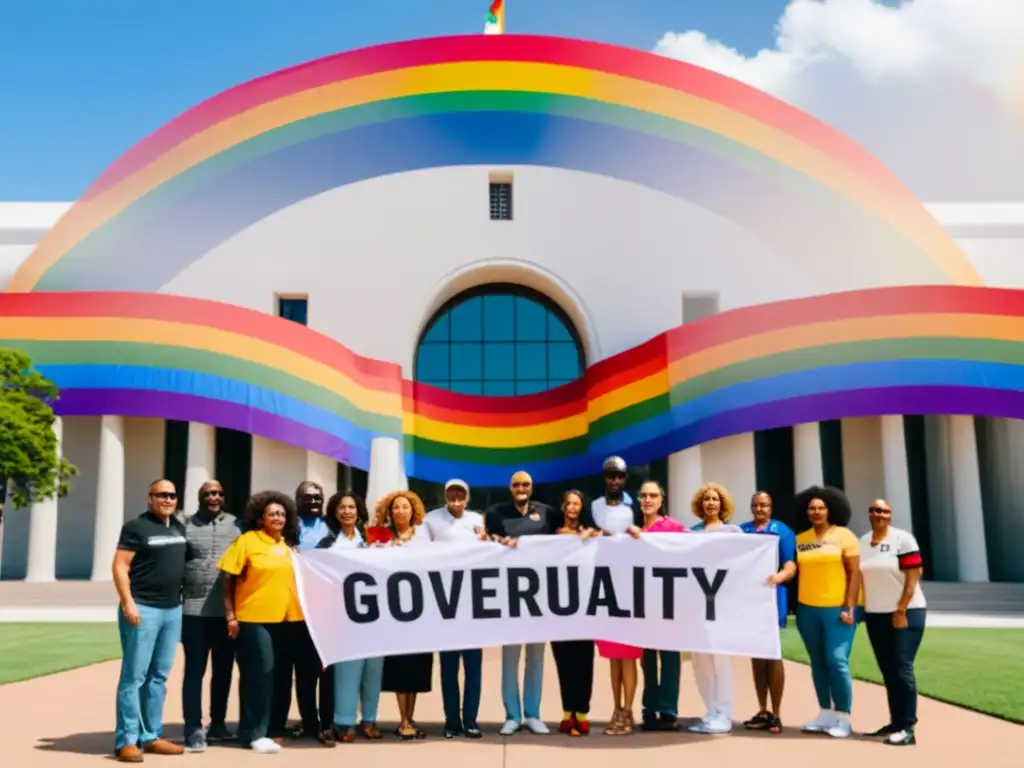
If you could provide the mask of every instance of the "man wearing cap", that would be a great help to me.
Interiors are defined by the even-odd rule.
[[[500,735],[509,736],[521,729],[524,713],[527,729],[536,734],[546,734],[550,732],[540,715],[545,647],[545,643],[526,644],[524,679],[521,700],[518,669],[523,645],[507,645],[502,647],[502,696],[506,714],[506,721],[500,730]],[[561,516],[549,506],[532,500],[532,478],[527,472],[519,471],[512,476],[510,484],[511,501],[495,505],[486,512],[486,532],[496,541],[512,546],[520,536],[555,534],[561,525]]]
[[[482,661],[482,649],[446,651],[439,653],[443,704],[445,715],[444,737],[450,739],[462,733],[469,738],[478,739],[482,737],[477,721],[481,695]],[[425,517],[424,523],[433,542],[458,541],[487,541],[484,517],[481,513],[467,509],[470,493],[468,483],[459,479],[451,479],[445,485],[445,496],[446,506],[430,511]],[[459,672],[460,658],[462,663],[465,680],[465,687],[460,709]]]
[[[592,516],[597,527],[608,535],[624,533],[638,521],[634,518],[637,513],[632,509],[633,501],[629,493],[624,490],[628,471],[626,463],[621,457],[611,456],[604,461],[602,468],[605,485],[605,492],[603,497],[593,501],[591,506]],[[638,524],[642,526],[642,514]]]

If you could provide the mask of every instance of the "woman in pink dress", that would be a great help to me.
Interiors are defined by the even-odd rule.
[[[609,660],[614,707],[612,719],[602,733],[611,736],[620,736],[633,734],[635,726],[633,707],[638,686],[638,662],[644,652],[641,648],[610,641],[597,640],[595,643],[599,656]],[[633,515],[633,524],[626,527],[625,532],[635,538],[639,537],[642,517],[637,510]]]
[[[644,690],[642,696],[642,729],[646,731],[676,731],[680,689],[682,656],[681,652],[652,649],[644,649],[641,663],[644,679]],[[650,480],[642,485],[637,495],[642,515],[641,531],[645,533],[684,533],[687,529],[683,524],[667,514],[664,489],[656,481]]]

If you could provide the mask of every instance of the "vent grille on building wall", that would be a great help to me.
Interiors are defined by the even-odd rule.
[[[512,220],[512,183],[504,183],[492,182],[489,187],[490,203],[490,220]]]

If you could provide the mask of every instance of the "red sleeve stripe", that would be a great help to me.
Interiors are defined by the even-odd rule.
[[[900,570],[907,570],[915,568],[922,567],[923,563],[922,557],[920,551],[915,551],[902,554],[898,556],[899,566]]]

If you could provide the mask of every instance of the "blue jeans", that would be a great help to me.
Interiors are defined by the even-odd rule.
[[[174,664],[176,651],[181,636],[182,606],[166,609],[137,605],[141,620],[139,627],[131,627],[118,607],[118,624],[122,657],[121,671],[117,687],[116,710],[115,751],[127,745],[146,744],[162,736],[162,718],[166,692],[166,682]]]
[[[545,643],[534,643],[525,645],[508,645],[502,647],[502,668],[501,679],[502,697],[507,720],[522,722],[525,713],[526,718],[540,718],[540,708],[542,693]],[[523,647],[526,647],[525,671],[523,681],[523,696],[520,700],[519,671],[519,661]]]
[[[460,731],[464,728],[477,728],[477,719],[481,697],[482,657],[482,649],[449,651],[439,653],[443,705],[445,716],[445,727],[451,730]],[[460,658],[463,664],[465,679],[465,686],[460,707],[459,672]]]
[[[821,710],[833,709],[839,712],[849,714],[852,707],[852,680],[849,668],[849,659],[857,626],[843,623],[840,619],[842,607],[815,607],[798,605],[796,612],[797,627],[809,656],[813,683]]]
[[[360,659],[337,663],[333,666],[334,684],[334,710],[333,717],[335,728],[346,729],[354,727],[357,722],[357,710],[361,709],[361,723],[376,723],[382,684],[383,664],[383,657],[378,658]]]

